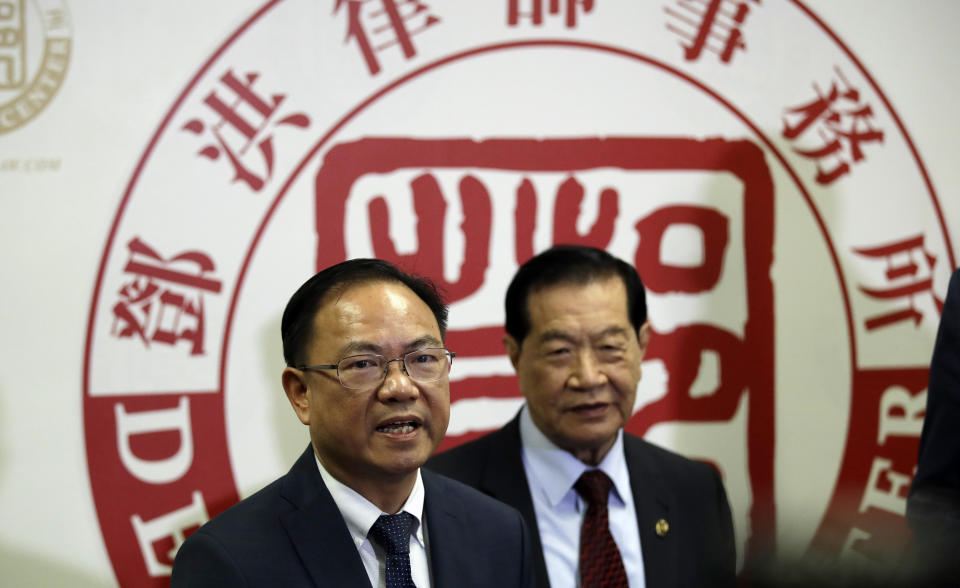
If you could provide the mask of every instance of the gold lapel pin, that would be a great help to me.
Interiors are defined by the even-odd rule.
[[[669,524],[666,520],[661,518],[656,522],[655,529],[656,534],[661,538],[666,536],[669,530]]]

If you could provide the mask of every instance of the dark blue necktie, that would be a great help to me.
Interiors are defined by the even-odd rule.
[[[412,580],[409,552],[411,534],[418,524],[414,516],[406,512],[401,512],[393,515],[381,515],[368,532],[368,537],[382,547],[386,554],[386,588],[416,588]]]

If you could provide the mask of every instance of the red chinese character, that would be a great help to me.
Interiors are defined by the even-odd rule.
[[[590,13],[594,6],[594,0],[549,0],[547,10],[550,15],[558,15],[562,13],[565,15],[565,24],[567,28],[575,28],[577,23],[577,13],[579,9],[584,13]],[[521,12],[520,6],[521,0],[508,0],[508,18],[507,22],[509,26],[517,26],[521,16],[530,18],[534,26],[541,26],[544,21],[544,0],[529,0],[529,9]]]
[[[436,283],[445,291],[449,303],[466,298],[482,286],[489,261],[489,244],[492,227],[492,206],[489,192],[482,182],[472,175],[464,175],[458,186],[460,199],[466,221],[460,226],[465,243],[465,254],[458,281],[452,282],[442,277],[446,253],[450,253],[445,246],[446,234],[444,229],[447,207],[445,197],[435,176],[425,172],[411,182],[414,210],[417,220],[417,235],[418,249],[410,254],[399,254],[389,234],[389,211],[387,199],[382,196],[373,199],[369,205],[369,218],[374,256],[404,267],[413,268],[419,273],[435,277]]]
[[[218,159],[222,152],[226,154],[235,172],[233,181],[241,180],[255,191],[260,191],[272,175],[275,155],[274,150],[272,128],[281,125],[289,125],[305,129],[310,123],[308,116],[302,113],[295,113],[274,121],[277,110],[285,98],[285,94],[274,94],[265,99],[253,91],[252,87],[260,75],[256,73],[247,73],[243,82],[236,77],[231,69],[219,78],[223,85],[234,94],[234,99],[225,101],[212,90],[203,101],[218,117],[213,124],[207,125],[198,118],[187,121],[183,129],[199,135],[206,130],[210,131],[216,142],[203,148],[199,154],[212,160]],[[251,146],[255,146],[261,158],[261,173],[256,173],[245,163],[246,155]]]
[[[683,45],[685,60],[692,61],[698,59],[704,49],[719,54],[722,63],[729,63],[735,51],[746,49],[741,29],[749,13],[750,6],[746,1],[728,0],[675,0],[679,10],[669,6],[664,8],[665,12],[674,19],[675,24],[667,23],[667,29],[675,33],[690,44]],[[749,0],[759,5],[761,0]]]
[[[728,218],[714,209],[698,206],[673,205],[661,208],[637,222],[635,227],[645,245],[637,250],[634,265],[642,276],[648,289],[659,294],[673,292],[693,294],[710,291],[715,287],[719,280],[729,239]],[[693,266],[676,266],[663,263],[659,255],[664,237],[670,227],[687,226],[694,228],[702,236],[701,263]]]
[[[601,190],[596,220],[586,233],[581,233],[576,226],[583,211],[582,209],[585,193],[583,186],[572,173],[557,189],[553,217],[553,244],[582,244],[604,249],[608,247],[613,235],[615,223],[619,213],[619,192],[612,187]],[[532,182],[525,176],[516,190],[517,204],[515,212],[515,243],[517,264],[522,265],[535,254],[533,241],[536,221],[538,196]]]
[[[314,180],[317,268],[322,268],[355,255],[347,247],[365,214],[368,226],[360,228],[376,257],[389,259],[414,272],[431,276],[445,289],[452,304],[481,294],[510,259],[499,259],[497,251],[509,252],[511,233],[517,264],[524,262],[539,248],[555,243],[583,243],[605,248],[634,225],[637,232],[615,246],[636,243],[633,257],[651,293],[690,300],[699,295],[713,317],[722,315],[735,300],[736,313],[747,312],[741,330],[698,318],[656,334],[645,356],[659,363],[665,376],[666,392],[645,404],[625,428],[641,436],[661,422],[729,422],[742,410],[752,442],[747,449],[747,471],[729,473],[749,477],[753,526],[748,552],[762,552],[775,532],[774,481],[774,298],[770,271],[774,250],[773,180],[762,149],[746,141],[704,140],[669,138],[457,139],[365,138],[331,147]],[[693,171],[734,175],[742,186],[740,215],[705,205],[655,205],[663,196],[637,188],[644,173]],[[447,332],[447,342],[463,358],[503,358],[502,319],[480,310]],[[508,408],[517,397],[515,376],[477,371],[451,384],[451,399],[464,413],[474,400]],[[503,422],[481,416],[447,435],[441,447],[457,445]],[[677,237],[698,239],[700,255],[675,259],[667,250]],[[496,205],[514,200],[513,227],[494,225]],[[400,215],[403,237],[391,228],[391,215]],[[458,278],[448,280],[452,260],[460,262]],[[452,207],[459,208],[459,226],[452,225]],[[647,209],[645,216],[626,217]]]
[[[371,74],[377,74],[381,69],[376,53],[398,45],[405,58],[409,59],[417,54],[412,41],[413,36],[440,22],[439,18],[429,13],[429,6],[419,0],[336,0],[334,13],[338,12],[343,4],[347,4],[348,24],[347,41],[352,38],[356,40],[369,70]]]
[[[906,320],[913,320],[916,326],[923,320],[923,313],[915,307],[915,296],[919,294],[930,294],[938,313],[942,312],[944,302],[933,293],[932,271],[937,258],[925,249],[923,234],[900,241],[866,248],[852,249],[855,253],[867,257],[885,260],[887,267],[884,274],[889,286],[885,288],[870,288],[860,285],[859,290],[874,299],[891,301],[899,299],[907,299],[906,307],[867,319],[865,323],[867,330],[873,330]]]
[[[826,95],[814,84],[817,97],[811,102],[788,110],[783,119],[784,127],[781,136],[794,141],[815,125],[824,145],[811,149],[793,149],[799,154],[818,161],[818,171],[816,181],[821,184],[829,184],[850,171],[850,164],[845,157],[848,150],[854,164],[866,158],[860,144],[867,141],[878,141],[882,143],[884,132],[872,127],[870,120],[874,116],[870,105],[859,104],[859,91],[850,85],[837,68],[837,75],[845,89],[841,89],[836,81],[832,82],[830,90]],[[831,157],[834,163],[832,168],[824,169],[821,160]],[[850,103],[846,109],[838,106],[838,102]],[[788,118],[795,120],[793,125]]]
[[[137,237],[128,242],[130,257],[123,271],[132,278],[119,289],[120,301],[113,306],[115,321],[111,332],[118,338],[138,337],[148,348],[151,342],[173,345],[183,339],[191,344],[191,355],[202,355],[204,330],[203,292],[220,293],[221,282],[209,276],[215,268],[209,256],[197,251],[188,251],[165,260],[154,250]]]

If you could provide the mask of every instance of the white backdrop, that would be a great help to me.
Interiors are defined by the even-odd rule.
[[[84,345],[97,270],[120,199],[147,144],[174,100],[211,54],[262,4],[252,0],[224,0],[115,3],[98,0],[68,0],[73,50],[65,80],[55,97],[34,120],[0,136],[0,244],[4,259],[0,333],[3,341],[0,399],[0,563],[5,585],[108,586],[118,583],[105,549],[92,496],[84,437],[83,388]],[[960,255],[960,172],[956,165],[955,137],[960,128],[955,102],[956,64],[960,43],[954,29],[960,15],[960,5],[950,0],[908,3],[894,0],[809,0],[805,4],[833,29],[859,59],[885,93],[915,142],[938,194],[956,255]],[[242,495],[252,491],[256,476],[238,475]],[[946,260],[936,269],[940,297],[945,292]],[[290,290],[278,287],[274,294],[278,312]],[[928,357],[933,341],[928,330],[926,338],[931,347],[912,351]],[[816,332],[801,335],[816,340]]]

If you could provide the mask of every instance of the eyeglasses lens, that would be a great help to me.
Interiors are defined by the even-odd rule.
[[[338,373],[342,385],[349,388],[362,389],[379,384],[385,377],[387,362],[392,361],[399,361],[399,358],[394,360],[388,360],[382,356],[373,354],[367,354],[343,358],[338,365]],[[428,382],[440,379],[446,372],[449,366],[449,359],[445,349],[436,348],[414,350],[404,355],[402,359],[406,372],[411,379],[420,382]]]

